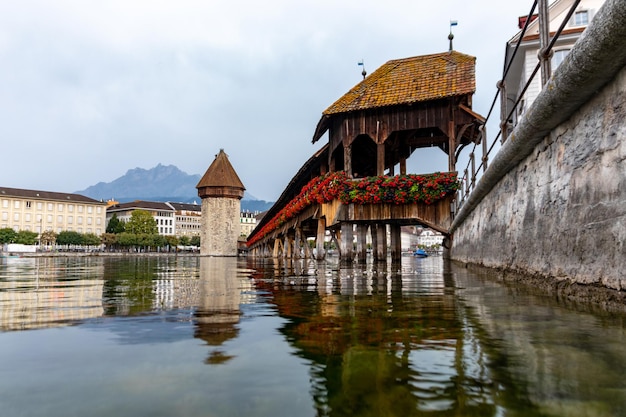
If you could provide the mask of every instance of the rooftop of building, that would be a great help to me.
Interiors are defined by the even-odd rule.
[[[106,205],[106,202],[99,201],[79,194],[46,191],[14,188],[4,187],[0,187],[0,197],[4,197],[23,198],[37,200],[50,200],[67,202],[82,203],[99,204]]]

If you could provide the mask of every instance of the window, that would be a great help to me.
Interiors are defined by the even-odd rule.
[[[90,214],[92,213],[92,208],[93,207],[89,206],[87,208],[87,213]]]
[[[101,224],[101,218],[99,217],[97,218],[96,219],[96,224],[99,225]]]
[[[74,205],[72,204],[68,204],[68,212],[72,213],[74,210]]]
[[[6,220],[4,221],[8,220],[8,212],[2,212],[2,220]]]
[[[19,221],[19,213],[14,213],[14,221]]]
[[[90,225],[92,224],[92,217],[87,217],[87,224]]]
[[[30,222],[31,220],[31,215],[30,213],[26,213],[25,216],[25,220],[26,222]]]
[[[98,206],[96,210],[97,214],[101,214],[102,212],[102,207]]]
[[[26,201],[26,208],[31,208],[32,204],[32,202],[30,201]]]
[[[68,216],[67,219],[67,223],[69,224],[73,224],[73,216]]]
[[[52,203],[48,203],[47,206],[48,211],[53,211],[54,206],[53,205]]]
[[[570,51],[569,49],[561,49],[563,50],[558,50],[554,52],[551,63],[551,65],[552,73],[561,64]]]
[[[48,216],[47,214],[47,221],[48,223],[52,223],[53,219],[53,217],[50,213]]]
[[[57,210],[59,211],[63,211],[64,209],[64,204],[62,203],[58,203],[57,206]]]
[[[57,218],[57,223],[62,223],[63,221],[63,217],[62,215],[58,215]]]
[[[9,203],[8,200],[2,200],[2,206],[3,208],[7,208],[9,207]]]
[[[41,202],[37,202],[37,210],[41,211],[43,208],[43,203]]]
[[[19,200],[15,200],[14,203],[14,207],[15,209],[19,209],[20,207],[20,202]]]
[[[78,206],[78,212],[81,213],[83,212],[83,206]]]
[[[78,216],[77,221],[78,224],[83,224],[83,218],[82,216]]]
[[[574,25],[579,26],[581,26],[588,25],[589,21],[589,15],[588,11],[584,10],[585,11],[579,11],[575,13],[574,18]]]

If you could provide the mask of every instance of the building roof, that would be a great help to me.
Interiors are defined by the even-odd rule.
[[[197,185],[198,194],[202,199],[210,196],[215,197],[235,197],[241,199],[243,196],[245,188],[228,159],[227,155],[222,148],[215,157],[215,159],[211,164]]]
[[[71,193],[52,192],[48,191],[34,190],[0,187],[0,197],[30,198],[36,200],[51,200],[67,202],[84,203],[99,204],[106,205],[106,203],[82,195]]]
[[[107,211],[118,211],[132,209],[150,210],[169,211],[174,211],[173,207],[164,202],[144,201],[140,200],[136,200],[136,201],[124,203],[117,204],[107,207]]]
[[[323,115],[329,115],[373,108],[427,101],[465,94],[471,94],[475,92],[475,57],[454,51],[388,61],[358,84],[324,111]]]
[[[176,210],[179,211],[190,211],[201,212],[201,205],[197,204],[183,203],[168,202],[167,204],[168,204]]]
[[[245,190],[244,186],[228,159],[227,155],[222,148],[220,151],[215,157],[215,159],[199,182],[196,188],[207,187],[233,187]]]

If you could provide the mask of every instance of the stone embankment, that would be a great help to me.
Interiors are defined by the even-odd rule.
[[[451,229],[453,236],[450,255],[454,260],[512,271],[546,279],[553,285],[569,284],[599,286],[616,290],[626,290],[626,27],[626,2],[608,0],[598,13],[593,22],[509,137],[473,193],[457,215]]]

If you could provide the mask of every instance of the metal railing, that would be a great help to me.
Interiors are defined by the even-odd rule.
[[[550,60],[554,46],[581,1],[575,0],[552,38],[550,39],[549,25],[548,0],[535,0],[526,19],[524,26],[520,33],[511,57],[504,64],[502,79],[497,84],[498,89],[493,99],[482,129],[481,141],[482,145],[482,155],[480,164],[476,165],[476,152],[477,144],[475,143],[469,156],[469,161],[463,171],[463,176],[460,180],[463,184],[458,192],[455,213],[459,209],[475,187],[482,174],[487,170],[489,158],[499,138],[503,144],[507,139],[509,132],[509,122],[517,111],[529,87],[540,70],[542,70],[542,79],[541,86],[543,87],[547,81],[547,77],[551,73]],[[540,30],[540,41],[539,60],[510,110],[508,112],[505,81],[529,26],[533,19],[538,6],[538,12],[537,16]],[[501,104],[500,130],[487,149],[487,143],[486,126],[494,110],[499,96]]]

